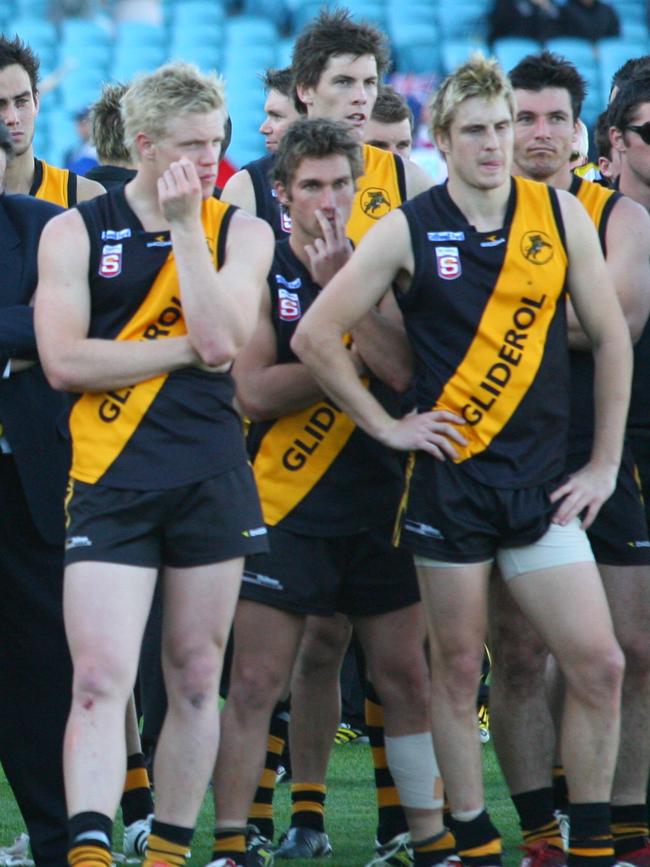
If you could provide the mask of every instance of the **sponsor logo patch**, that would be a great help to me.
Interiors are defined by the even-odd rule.
[[[86,536],[73,536],[66,539],[65,546],[66,550],[70,550],[75,548],[84,547],[88,547],[92,546],[92,541]]]
[[[124,228],[126,229],[116,230],[110,229],[102,231],[101,236],[101,240],[114,240],[119,241],[128,238],[132,236],[132,232],[130,228]]]
[[[163,234],[157,236],[152,240],[146,243],[146,248],[165,247],[172,247],[172,242],[170,237]]]
[[[428,232],[427,235],[428,240],[435,242],[448,242],[455,241],[457,242],[466,240],[464,232],[444,231],[440,231],[438,232]]]
[[[102,249],[102,253],[99,265],[99,275],[108,279],[118,276],[122,270],[123,245],[119,244],[113,245],[105,244]]]
[[[457,278],[461,275],[462,269],[458,247],[436,247],[437,272],[439,277],[446,280],[452,280]]]
[[[495,247],[501,245],[505,243],[505,238],[503,237],[489,236],[488,238],[480,243],[480,246],[484,248]]]
[[[410,532],[427,537],[441,540],[445,539],[443,535],[438,529],[426,524],[407,519],[404,523],[404,529]]]
[[[242,578],[242,581],[247,583],[256,585],[270,589],[280,591],[284,590],[282,583],[278,580],[262,574],[248,571],[244,571]]]

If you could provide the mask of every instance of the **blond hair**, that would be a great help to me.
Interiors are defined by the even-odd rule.
[[[121,110],[124,127],[124,139],[126,146],[134,158],[138,157],[135,145],[136,134],[143,132],[155,141],[165,137],[169,120],[185,113],[206,113],[221,109],[226,110],[224,79],[214,73],[204,74],[196,65],[178,61],[164,65],[152,73],[138,76],[121,99]]]
[[[479,52],[476,52],[450,75],[446,77],[432,99],[431,108],[431,129],[434,139],[437,134],[448,132],[453,121],[458,106],[468,98],[479,97],[490,100],[503,96],[508,105],[512,118],[515,113],[515,101],[512,87],[506,75],[494,58],[488,59]]]

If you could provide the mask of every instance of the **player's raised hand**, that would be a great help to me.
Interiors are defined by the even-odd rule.
[[[345,227],[339,209],[335,208],[331,219],[327,217],[323,211],[318,209],[314,212],[321,229],[322,238],[316,238],[313,244],[305,246],[305,250],[309,258],[309,270],[313,279],[319,286],[324,287],[348,260],[352,253],[352,246],[345,234]]]
[[[165,217],[170,224],[194,221],[200,216],[202,200],[202,190],[201,183],[194,164],[188,158],[182,158],[171,164],[158,180],[158,196],[161,209]]]

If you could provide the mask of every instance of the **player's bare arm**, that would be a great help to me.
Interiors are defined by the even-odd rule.
[[[253,421],[264,421],[297,412],[323,398],[323,392],[310,371],[300,362],[277,364],[277,338],[271,319],[270,293],[268,289],[263,293],[257,326],[252,338],[236,359],[233,369],[233,374],[237,387],[237,398],[245,414]]]
[[[106,193],[106,189],[98,182],[78,175],[77,180],[77,201],[80,202],[90,200]]]
[[[241,170],[230,177],[226,183],[222,191],[221,200],[239,207],[256,217],[256,202],[254,189],[251,177],[247,170]]]
[[[158,192],[161,209],[170,225],[185,320],[190,337],[203,363],[212,367],[228,366],[250,338],[256,324],[262,290],[272,260],[273,238],[271,228],[262,221],[237,212],[230,223],[224,265],[216,272],[205,238],[201,218],[201,185],[194,165],[187,158],[171,164],[158,181]]]
[[[426,171],[419,165],[411,160],[403,160],[405,171],[405,175],[407,200],[429,189],[434,185],[434,181]]]
[[[606,239],[606,262],[630,332],[633,344],[640,337],[650,312],[650,216],[644,207],[625,196],[616,203],[607,222]],[[590,343],[580,326],[573,310],[569,304],[569,337],[572,348],[590,350]]]
[[[594,389],[596,422],[593,448],[590,462],[553,493],[551,500],[560,503],[554,517],[555,523],[565,524],[584,512],[582,523],[585,528],[593,522],[601,505],[613,492],[620,463],[629,398],[632,367],[632,352],[629,331],[601,251],[599,240],[592,222],[579,202],[568,193],[558,191],[566,233],[569,257],[568,286],[580,325],[591,341],[595,362],[595,378]]]
[[[54,388],[76,392],[98,392],[122,388],[171,371],[196,364],[199,358],[188,336],[151,341],[122,341],[88,338],[90,311],[90,295],[88,283],[88,272],[90,245],[85,226],[79,213],[73,209],[54,218],[44,229],[39,248],[39,279],[35,307],[35,325],[39,355],[48,380]]]
[[[400,420],[393,419],[359,381],[351,357],[342,345],[342,336],[353,328],[382,298],[387,288],[398,276],[411,275],[414,266],[408,227],[404,215],[398,210],[387,215],[365,236],[349,261],[321,294],[301,322],[292,341],[294,351],[312,371],[324,389],[348,415],[368,433],[387,445],[401,450],[422,449],[441,459],[456,456],[453,441],[462,444],[466,442],[453,423],[463,425],[462,419],[450,413],[439,411],[408,416]]]

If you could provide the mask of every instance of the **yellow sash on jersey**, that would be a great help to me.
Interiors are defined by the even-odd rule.
[[[40,185],[34,194],[35,197],[61,206],[66,208],[69,207],[68,194],[69,171],[50,165],[44,161],[40,161],[42,172],[42,177]]]
[[[276,525],[292,511],[316,485],[344,448],[356,426],[348,416],[326,399],[295,413],[279,418],[264,435],[253,463],[253,468],[257,484],[265,522],[269,525]],[[364,377],[361,381],[368,388],[369,380]]]
[[[548,188],[543,184],[516,178],[517,194],[515,213],[508,239],[504,263],[473,339],[461,363],[446,384],[435,408],[448,410],[464,417],[468,423],[459,430],[469,442],[465,447],[455,446],[459,454],[456,462],[460,463],[486,450],[515,412],[534,381],[543,358],[547,334],[565,283],[567,264],[567,256],[551,207]]]
[[[100,479],[124,449],[166,381],[168,374],[163,374],[129,387],[110,392],[83,394],[75,404],[70,415],[70,429],[73,447],[72,466],[69,474],[77,480],[92,484]],[[173,251],[168,256],[141,305],[115,339],[121,341],[160,339],[185,335],[187,331],[181,308],[180,289]],[[223,216],[229,208],[213,198],[203,203],[202,217],[204,229],[217,267],[217,240]]]

